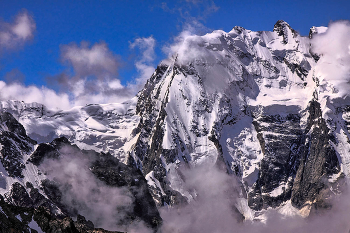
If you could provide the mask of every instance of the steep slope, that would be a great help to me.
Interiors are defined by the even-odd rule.
[[[171,204],[193,199],[185,189],[179,170],[183,163],[194,166],[208,160],[225,167],[226,171],[239,177],[242,187],[240,196],[246,200],[250,208],[257,211],[271,207],[276,207],[290,200],[296,208],[302,208],[304,204],[323,200],[320,193],[329,187],[328,180],[333,183],[345,170],[340,168],[338,156],[347,158],[347,153],[337,152],[335,142],[338,135],[330,127],[323,113],[326,109],[318,103],[324,101],[318,98],[319,88],[315,69],[319,56],[310,53],[310,38],[301,36],[284,21],[277,21],[273,32],[253,32],[237,26],[230,32],[217,31],[203,36],[188,36],[177,47],[177,52],[173,58],[162,62],[139,94],[136,112],[140,117],[140,123],[133,133],[135,142],[131,148],[130,155],[133,159],[128,163],[133,163],[142,170],[153,190],[153,196],[158,205]],[[316,27],[311,33],[317,33]],[[244,214],[248,218],[248,211]]]

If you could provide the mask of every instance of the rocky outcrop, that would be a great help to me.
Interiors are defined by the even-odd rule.
[[[29,196],[25,188],[18,183],[14,183],[12,187],[11,191],[5,198],[0,195],[0,232],[9,233],[7,232],[30,233],[44,232],[51,233],[61,232],[64,233],[85,233],[89,232],[104,233],[118,233],[96,228],[94,226],[90,221],[86,221],[83,216],[78,216],[77,220],[73,221],[71,217],[64,215],[56,215],[45,205],[32,205],[37,202]],[[43,197],[47,202],[51,202],[49,200]]]
[[[40,143],[37,148],[28,160],[30,162],[37,166],[39,166],[41,163],[45,158],[56,159],[58,158],[60,154],[59,150],[64,146],[71,146],[67,138],[63,137],[62,137],[54,139],[51,143]]]
[[[253,186],[253,190],[248,195],[248,203],[251,208],[255,210],[260,210],[269,207],[277,207],[282,203],[290,199],[293,185],[293,180],[295,176],[298,165],[302,132],[300,125],[300,116],[294,112],[285,116],[277,115],[263,115],[254,120],[253,124],[258,134],[258,137],[264,156],[260,164],[260,168],[258,178],[256,182]]]
[[[278,20],[274,26],[274,27],[273,31],[277,32],[278,35],[283,37],[283,43],[286,44],[291,40],[290,36],[295,37],[299,34],[292,28],[290,26],[288,23],[282,20]]]
[[[8,173],[12,177],[23,177],[22,171],[25,166],[23,162],[23,158],[24,154],[29,154],[33,149],[33,147],[36,142],[28,137],[24,128],[10,113],[4,112],[0,114],[0,142],[1,146],[0,149],[0,160],[2,164]]]
[[[330,132],[325,120],[322,117],[322,113],[320,105],[317,101],[311,101],[308,108],[309,114],[307,125],[304,135],[304,143],[300,159],[300,164],[297,171],[293,187],[292,195],[291,199],[293,204],[300,208],[307,202],[312,203],[317,206],[326,205],[325,200],[327,197],[327,191],[330,187],[328,183],[328,180],[331,175],[336,174],[340,172],[340,166],[336,152],[330,143],[334,137]]]

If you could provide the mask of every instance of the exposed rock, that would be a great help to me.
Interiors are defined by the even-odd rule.
[[[26,190],[20,183],[17,182],[13,184],[11,189],[9,193],[5,195],[6,200],[7,202],[19,207],[32,207],[33,205],[32,199],[30,197]]]
[[[340,165],[335,150],[330,144],[331,139],[332,137],[325,121],[322,117],[320,105],[317,101],[311,101],[309,105],[309,116],[305,133],[305,145],[303,148],[299,166],[293,186],[292,197],[291,199],[293,204],[300,208],[305,202],[310,201],[311,203],[316,202],[316,205],[324,205],[323,202],[325,200],[326,196],[321,197],[329,186],[328,181],[329,176],[340,172]]]
[[[300,116],[297,114],[288,114],[287,116],[273,115],[261,115],[257,120],[253,121],[264,156],[261,162],[258,178],[253,187],[253,191],[248,194],[248,203],[251,208],[255,210],[259,210],[264,209],[270,206],[275,207],[290,199],[291,193],[291,189],[293,185],[293,179],[296,173],[296,165],[299,155],[300,139],[302,135],[302,131],[300,127]],[[270,193],[279,188],[283,185],[281,192],[274,195]]]
[[[28,161],[33,163],[34,165],[39,166],[44,159],[45,158],[57,159],[60,155],[59,150],[64,146],[69,146],[71,145],[68,140],[68,139],[64,137],[54,139],[51,143],[41,143],[30,157]]]
[[[282,20],[278,20],[274,26],[273,32],[274,31],[278,33],[278,35],[283,37],[283,43],[286,44],[288,43],[291,38],[288,38],[289,32],[288,34],[289,30],[294,38],[295,37],[299,34],[293,29],[292,29],[288,23]]]

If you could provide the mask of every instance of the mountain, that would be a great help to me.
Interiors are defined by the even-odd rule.
[[[345,178],[349,176],[350,126],[350,99],[319,71],[324,55],[313,53],[311,38],[328,30],[322,27],[311,28],[309,37],[303,37],[287,23],[280,20],[274,26],[273,31],[261,31],[255,32],[236,26],[230,33],[218,30],[203,36],[190,35],[174,46],[175,54],[160,63],[153,74],[136,97],[122,104],[93,104],[64,111],[53,111],[40,104],[15,101],[2,101],[0,105],[1,115],[1,179],[0,184],[1,204],[1,219],[7,219],[9,227],[16,225],[14,216],[21,215],[21,229],[34,229],[31,224],[37,224],[45,233],[68,225],[74,230],[62,232],[93,232],[95,222],[87,222],[96,216],[91,215],[92,208],[79,203],[79,199],[86,200],[87,196],[73,193],[75,181],[70,184],[64,180],[73,177],[88,177],[84,182],[95,184],[91,190],[106,190],[106,198],[110,198],[107,192],[116,192],[127,201],[119,202],[117,223],[127,226],[135,222],[142,222],[155,231],[163,224],[157,208],[181,206],[196,199],[198,193],[187,186],[184,169],[192,169],[203,164],[216,167],[236,182],[233,209],[241,220],[264,220],[266,210],[273,208],[284,214],[306,217],[315,212],[330,208],[332,196],[340,194]],[[79,176],[68,171],[56,172],[71,164],[83,170]],[[31,213],[26,221],[23,212]],[[103,221],[96,218],[97,223],[103,226]],[[13,208],[13,212],[4,210]],[[73,201],[66,198],[68,194]]]

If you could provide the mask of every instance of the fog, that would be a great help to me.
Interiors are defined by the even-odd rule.
[[[125,188],[120,188],[108,186],[104,183],[96,178],[89,169],[91,163],[96,160],[95,154],[86,154],[75,148],[66,146],[61,149],[59,159],[45,159],[40,168],[47,176],[51,180],[55,181],[58,185],[59,189],[62,193],[62,202],[72,210],[86,217],[87,220],[91,220],[95,226],[109,230],[126,230],[130,231],[134,229],[143,229],[143,223],[139,222],[131,224],[124,221],[128,213],[132,212],[134,199],[130,192]]]
[[[288,216],[280,214],[277,210],[269,209],[264,212],[266,221],[264,222],[259,221],[243,220],[241,215],[237,210],[237,198],[242,196],[241,187],[235,175],[229,175],[215,164],[206,163],[199,165],[179,168],[183,183],[183,188],[192,194],[187,203],[174,206],[165,206],[159,208],[163,223],[157,233],[187,232],[216,233],[234,232],[238,233],[249,232],[276,233],[280,232],[289,233],[295,232],[308,233],[312,232],[323,233],[335,232],[340,233],[348,233],[350,229],[350,193],[344,186],[342,195],[334,195],[329,201],[332,205],[332,209],[322,210],[303,219],[300,215]],[[61,149],[60,159],[47,159],[40,165],[40,169],[46,174],[49,179],[56,182],[62,194],[62,202],[72,210],[84,216],[93,222],[95,226],[107,229],[131,232],[154,232],[154,230],[146,227],[142,221],[126,221],[128,213],[133,212],[133,197],[127,189],[107,186],[93,175],[89,169],[91,162],[96,160],[95,154],[86,154],[72,147],[65,147]]]
[[[255,233],[293,233],[295,232],[308,233],[312,232],[323,233],[335,232],[340,233],[348,233],[350,229],[350,197],[349,192],[344,186],[344,191],[341,195],[337,195],[328,200],[332,205],[331,209],[320,210],[317,214],[312,214],[308,217],[304,218],[299,215],[293,216],[286,216],[273,209],[265,211],[266,222],[246,220],[240,221],[240,215],[233,209],[237,202],[237,198],[240,191],[240,187],[234,175],[229,175],[222,171],[215,165],[205,164],[195,168],[182,170],[184,185],[188,191],[190,189],[194,198],[186,205],[167,207],[162,207],[160,210],[163,221],[163,226],[159,232],[173,232],[180,233],[190,232],[213,233],[227,233],[231,232],[238,233],[250,232]]]

